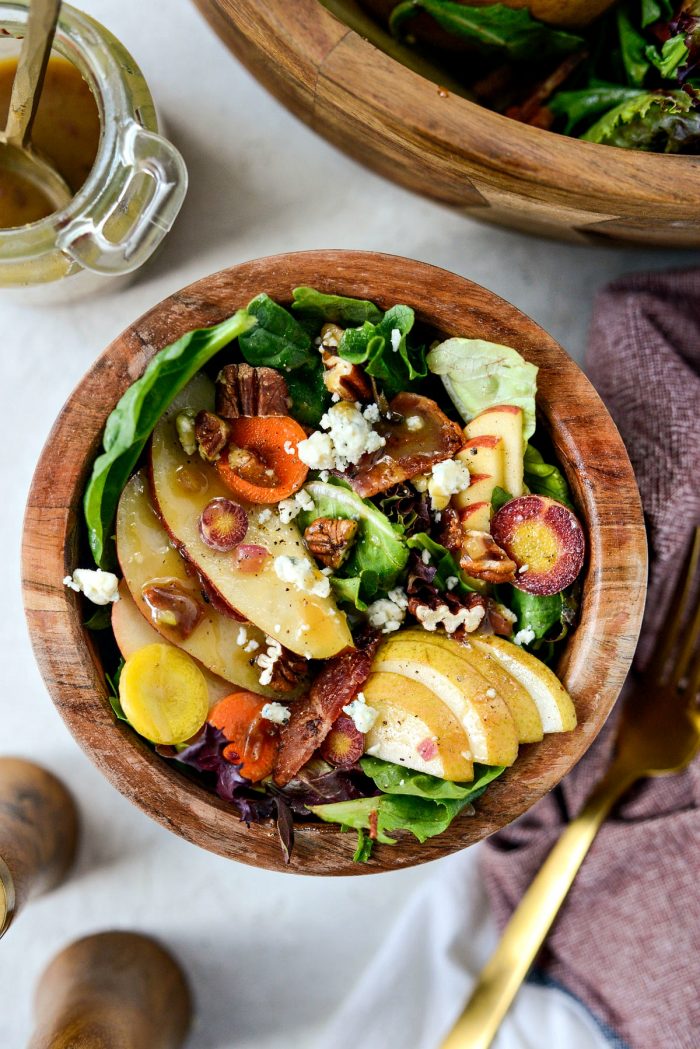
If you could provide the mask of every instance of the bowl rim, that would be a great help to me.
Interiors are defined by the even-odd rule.
[[[512,821],[557,784],[587,750],[609,715],[631,664],[641,623],[646,587],[646,538],[640,499],[629,459],[614,423],[585,375],[554,339],[514,306],[468,279],[419,261],[373,252],[321,250],[276,255],[243,263],[205,277],[158,303],[120,334],[93,363],[62,408],[39,458],[29,494],[24,524],[22,555],[23,595],[31,642],[50,696],[77,742],[117,789],[163,826],[209,850],[252,865],[304,874],[362,874],[414,865],[457,851]],[[224,802],[173,769],[112,713],[103,672],[92,635],[83,627],[79,597],[62,584],[77,563],[83,490],[109,412],[157,351],[191,328],[215,324],[263,290],[283,303],[300,283],[376,301],[384,308],[402,300],[415,307],[419,319],[448,334],[477,335],[514,346],[540,366],[539,409],[586,524],[589,551],[583,586],[582,616],[565,649],[558,671],[577,703],[580,720],[576,731],[522,747],[517,763],[484,796],[474,817],[459,817],[445,833],[422,844],[405,836],[395,848],[383,847],[369,864],[352,863],[353,843],[332,825],[298,827],[291,864],[284,864],[274,828],[260,823],[247,828]],[[506,789],[514,778],[519,790]]]

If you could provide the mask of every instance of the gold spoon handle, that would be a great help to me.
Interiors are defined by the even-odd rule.
[[[462,1015],[444,1042],[441,1049],[488,1049],[539,951],[586,855],[601,825],[615,802],[638,777],[621,763],[617,762],[612,765],[579,814],[568,826],[553,848],[511,917],[493,954],[484,967]]]
[[[39,100],[62,0],[30,0],[26,32],[23,41],[13,85],[7,122],[5,130],[5,142],[22,149],[28,141]]]

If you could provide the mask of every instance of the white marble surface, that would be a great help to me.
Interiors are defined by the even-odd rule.
[[[46,694],[31,655],[21,605],[18,555],[24,503],[34,464],[52,422],[69,392],[98,352],[136,315],[193,279],[235,262],[284,250],[323,247],[379,249],[436,263],[477,280],[525,309],[581,360],[594,292],[608,279],[628,270],[682,263],[688,255],[574,248],[482,226],[391,185],[346,159],[286,113],[233,59],[187,1],[83,0],[83,6],[123,40],[143,69],[190,171],[190,191],[182,213],[162,252],[134,285],[111,296],[47,310],[24,311],[1,301],[4,435],[1,444],[0,584],[6,597],[0,628],[1,703],[0,752],[37,757],[64,777],[80,800],[84,818],[84,839],[78,869],[68,885],[23,913],[0,947],[0,1047],[22,1049],[30,1031],[32,990],[41,968],[68,939],[110,926],[140,928],[166,939],[179,952],[195,982],[199,1016],[189,1049],[305,1049],[315,1031],[357,979],[413,890],[434,874],[431,866],[377,877],[320,881],[256,871],[203,853],[151,822],[102,779],[68,734]]]

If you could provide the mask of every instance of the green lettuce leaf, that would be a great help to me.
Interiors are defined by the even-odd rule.
[[[524,438],[529,438],[535,430],[535,401],[537,386],[537,367],[527,361],[515,350],[509,347],[477,339],[451,338],[434,347],[427,356],[429,371],[441,376],[448,394],[466,422],[488,407],[500,404],[516,405],[523,409]]]
[[[642,89],[627,87],[619,85],[601,83],[576,90],[561,91],[554,95],[548,104],[549,109],[557,116],[567,118],[563,130],[565,134],[571,134],[574,129],[584,121],[591,121],[624,102],[634,99],[645,93]]]
[[[427,376],[424,347],[409,347],[407,338],[413,327],[415,318],[413,309],[404,305],[396,305],[388,310],[377,324],[366,321],[359,327],[346,329],[340,341],[338,355],[354,364],[363,365],[365,372],[379,382],[386,396],[390,399],[402,390],[410,389],[419,380]],[[398,343],[395,347],[392,337],[394,330],[399,332]]]
[[[129,387],[107,419],[103,440],[104,451],[95,461],[85,492],[83,504],[90,547],[96,564],[103,568],[113,568],[116,559],[111,531],[119,498],[126,482],[136,465],[157,422],[173,400],[190,381],[221,349],[256,326],[256,318],[243,309],[211,328],[194,330],[158,352],[149,363],[141,377]]]
[[[293,290],[293,299],[292,310],[296,313],[317,321],[319,325],[328,322],[349,326],[359,326],[366,322],[377,324],[383,317],[382,311],[370,301],[323,293],[309,287],[301,286]]]
[[[378,789],[385,793],[416,796],[434,801],[449,800],[473,801],[483,793],[490,782],[502,774],[505,766],[491,766],[476,764],[474,768],[474,781],[467,783],[456,783],[423,773],[414,771],[397,764],[367,755],[360,760],[361,766],[366,775],[374,781]]]
[[[429,14],[442,29],[486,54],[500,55],[523,61],[538,61],[543,58],[567,54],[583,46],[584,41],[580,36],[550,27],[534,19],[526,9],[513,9],[498,3],[480,7],[465,6],[450,0],[406,0],[394,7],[390,19],[390,27],[395,36],[403,36],[410,32],[412,19],[422,12]]]
[[[290,312],[275,302],[266,294],[262,294],[251,300],[246,311],[257,320],[257,325],[238,340],[243,357],[250,365],[274,367],[281,370],[285,375],[292,404],[291,411],[295,418],[303,424],[312,427],[316,427],[330,399],[323,380],[323,366],[320,354],[311,336]]]
[[[308,807],[312,812],[324,821],[340,824],[343,829],[356,829],[358,833],[358,845],[354,859],[364,863],[370,858],[372,841],[366,837],[376,812],[376,842],[393,846],[397,841],[392,832],[403,830],[410,831],[421,843],[429,838],[444,832],[458,814],[484,793],[489,783],[503,772],[503,767],[475,766],[475,780],[470,784],[453,784],[438,778],[415,772],[394,764],[366,757],[361,762],[363,769],[378,785],[386,784],[386,792],[376,797]]]
[[[679,34],[665,41],[660,51],[653,45],[647,46],[645,53],[650,62],[657,68],[661,76],[666,79],[675,77],[681,67],[686,64],[689,56],[689,49],[686,42],[686,34]]]
[[[406,544],[410,549],[427,550],[431,555],[430,564],[437,569],[433,582],[437,589],[443,591],[448,591],[447,580],[451,577],[457,578],[459,582],[453,591],[465,593],[476,589],[470,582],[451,553],[445,547],[434,540],[427,533],[418,533],[407,539]]]
[[[573,511],[574,509],[568,484],[564,476],[556,466],[545,463],[541,453],[528,443],[525,450],[524,463],[524,481],[530,492],[552,498],[563,504]]]
[[[616,107],[606,114],[580,137],[588,141],[644,151],[673,154],[697,151],[700,141],[700,110],[696,109],[692,99],[682,91],[663,93],[645,93]]]
[[[358,522],[358,532],[348,557],[331,579],[337,593],[363,610],[363,603],[374,598],[377,594],[392,589],[407,563],[409,552],[405,542],[396,527],[392,525],[388,518],[370,502],[362,499],[353,491],[344,485],[312,480],[305,487],[314,502],[314,510],[301,512],[296,519],[302,531],[314,520],[324,516],[354,520]]]

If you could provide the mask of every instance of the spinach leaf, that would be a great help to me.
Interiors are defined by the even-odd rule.
[[[555,115],[565,117],[566,123],[563,129],[565,134],[570,134],[576,126],[585,120],[592,120],[615,106],[644,94],[643,90],[612,84],[600,83],[576,90],[560,91],[549,101],[549,108]]]
[[[405,0],[393,9],[390,19],[390,27],[395,36],[403,36],[410,32],[411,20],[422,11],[430,15],[441,28],[486,54],[497,54],[520,60],[538,61],[543,58],[567,54],[583,46],[584,42],[582,37],[546,25],[532,17],[526,9],[513,9],[497,2],[484,7],[465,6],[451,0]]]
[[[293,290],[293,299],[292,310],[319,323],[332,322],[341,325],[358,326],[367,321],[376,324],[382,319],[382,311],[370,301],[323,293],[309,287],[301,286]]]
[[[267,366],[284,370],[309,365],[313,358],[320,356],[314,349],[312,339],[294,317],[285,309],[274,301],[266,294],[260,294],[248,304],[247,313],[256,318],[257,323],[253,329],[245,333],[239,338],[239,344],[244,358],[249,364]]]
[[[135,466],[156,423],[175,397],[210,359],[224,347],[256,325],[256,318],[242,309],[212,328],[193,330],[157,353],[138,380],[129,387],[107,420],[103,440],[104,452],[96,459],[84,496],[84,511],[91,551],[97,565],[103,568],[113,567],[115,560],[113,540],[110,534],[121,492]]]
[[[628,6],[620,6],[617,11],[617,27],[622,59],[628,83],[631,87],[641,87],[650,69],[650,62],[646,54],[647,42],[642,33],[633,25],[630,15]]]
[[[515,630],[531,629],[534,633],[534,640],[540,640],[546,637],[554,625],[561,625],[564,601],[561,593],[549,596],[540,596],[529,594],[512,586],[510,596],[506,603],[508,608],[516,614],[518,618]]]
[[[302,530],[319,517],[324,516],[355,520],[359,524],[356,538],[348,557],[331,578],[338,595],[353,602],[360,610],[364,610],[363,603],[394,587],[408,560],[409,551],[399,531],[371,502],[362,499],[353,491],[344,485],[317,481],[312,481],[305,486],[314,503],[314,510],[302,511],[296,519]]]
[[[324,370],[319,354],[313,363],[296,369],[285,374],[289,394],[291,401],[291,412],[295,419],[303,425],[316,429],[319,424],[320,420],[330,403],[330,395],[325,385],[323,377]]]
[[[261,294],[252,300],[247,307],[248,313],[257,318],[257,327],[239,337],[239,343],[244,359],[251,365],[278,368],[284,373],[291,401],[291,410],[294,417],[305,426],[316,427],[330,399],[323,380],[323,367],[321,356],[313,342],[312,337],[291,313],[275,302],[267,294]]]
[[[121,705],[119,694],[119,682],[121,674],[125,661],[121,658],[119,664],[113,674],[105,673],[105,676],[108,687],[108,698],[113,711],[118,720],[129,723]]]
[[[615,108],[601,118],[582,136],[584,140],[640,150],[672,154],[694,152],[700,144],[700,110],[696,109],[694,101],[681,90],[664,94],[647,92]]]
[[[339,345],[337,355],[355,364],[362,364],[366,373],[379,381],[387,397],[391,398],[402,390],[410,389],[413,384],[427,375],[424,347],[408,347],[407,338],[414,325],[414,311],[406,305],[396,305],[388,310],[377,324],[367,321],[361,327],[345,329]]]
[[[540,452],[528,443],[525,450],[524,461],[524,478],[527,488],[533,493],[549,497],[558,501],[574,511],[574,509],[567,481],[559,469],[555,466],[545,462]]]
[[[420,551],[427,550],[431,555],[431,565],[436,568],[436,573],[432,581],[437,589],[443,591],[448,591],[447,580],[455,577],[458,581],[457,586],[453,588],[456,593],[465,593],[477,589],[461,569],[452,554],[443,546],[434,540],[426,533],[417,533],[407,540],[407,547]]]
[[[491,503],[494,514],[511,500],[514,497],[507,491],[499,486],[496,486],[493,491],[492,496]]]
[[[474,780],[469,783],[456,783],[423,773],[416,772],[397,764],[366,755],[360,761],[361,766],[366,775],[373,780],[378,788],[385,793],[416,796],[432,800],[454,799],[471,802],[481,795],[490,782],[502,774],[505,766],[490,766],[475,764],[474,769]]]
[[[685,34],[679,34],[665,41],[660,52],[655,46],[649,45],[646,49],[645,53],[650,62],[656,67],[663,78],[668,79],[677,75],[680,67],[686,64],[689,56],[689,49],[686,42]]]
[[[111,605],[98,608],[84,623],[85,628],[94,631],[99,631],[107,629],[111,626]]]

